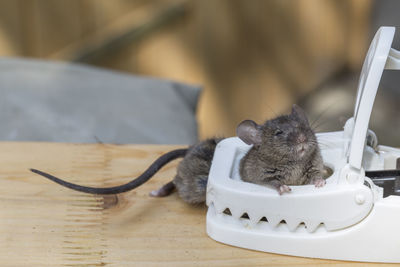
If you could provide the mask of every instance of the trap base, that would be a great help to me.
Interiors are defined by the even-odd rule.
[[[398,229],[400,224],[400,197],[396,196],[391,196],[376,203],[370,214],[363,220],[359,223],[348,228],[334,231],[327,231],[322,225],[313,233],[308,233],[304,226],[294,232],[290,232],[284,223],[272,228],[267,222],[260,222],[258,226],[249,230],[246,225],[246,219],[240,219],[240,221],[234,221],[229,215],[221,214],[217,214],[214,208],[210,207],[207,214],[207,232],[210,237],[219,242],[248,249],[274,253],[305,257],[370,262],[400,262],[400,235],[399,231],[392,231],[388,229]]]

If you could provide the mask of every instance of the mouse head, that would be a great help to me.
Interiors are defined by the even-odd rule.
[[[260,126],[252,120],[246,120],[240,123],[237,128],[237,135],[241,140],[247,144],[256,146],[259,152],[268,155],[275,155],[278,157],[285,157],[288,159],[300,159],[312,153],[318,147],[315,135],[310,126],[305,112],[299,107],[297,105],[293,105],[291,114],[287,115],[283,115],[273,119],[269,120]]]

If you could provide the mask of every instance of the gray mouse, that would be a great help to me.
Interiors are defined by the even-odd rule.
[[[326,181],[322,178],[323,164],[315,136],[309,125],[307,118],[303,110],[297,106],[293,105],[292,113],[288,115],[283,115],[268,121],[262,125],[257,125],[254,121],[247,120],[240,123],[237,129],[238,137],[244,142],[253,146],[241,161],[240,166],[240,173],[244,181],[264,185],[272,185],[280,194],[291,191],[288,185],[299,185],[312,183],[319,187],[324,185]],[[32,168],[31,171],[47,178],[61,185],[77,191],[95,194],[116,194],[126,192],[136,188],[147,181],[161,168],[170,161],[180,157],[184,157],[177,168],[177,174],[174,179],[157,190],[151,192],[150,196],[161,197],[169,195],[176,188],[180,197],[186,202],[192,204],[205,203],[208,176],[213,156],[216,146],[223,138],[211,138],[193,145],[186,149],[179,149],[168,152],[160,157],[141,175],[135,179],[123,185],[105,188],[88,187],[70,183],[44,172]]]
[[[240,139],[246,143],[253,146],[243,158],[240,163],[240,175],[243,181],[264,185],[271,185],[281,194],[291,191],[289,185],[298,185],[313,184],[317,187],[321,187],[325,185],[325,181],[323,177],[324,166],[316,137],[310,126],[306,115],[302,109],[294,104],[290,115],[284,115],[268,121],[261,125],[256,124],[254,121],[246,120],[239,124],[237,128],[237,134]]]

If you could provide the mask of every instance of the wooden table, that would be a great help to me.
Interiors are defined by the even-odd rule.
[[[176,193],[166,198],[158,199],[149,197],[148,193],[173,178],[178,160],[166,166],[152,179],[137,190],[116,196],[98,196],[81,193],[66,189],[30,172],[28,168],[36,168],[69,180],[91,186],[104,186],[117,185],[128,181],[139,174],[154,160],[160,155],[179,146],[84,144],[43,143],[22,143],[2,142],[0,146],[1,155],[0,204],[0,266],[318,266],[322,265],[337,266],[365,266],[365,263],[358,263],[312,259],[258,252],[234,247],[216,242],[207,236],[205,229],[206,208],[202,206],[193,207],[180,200]]]

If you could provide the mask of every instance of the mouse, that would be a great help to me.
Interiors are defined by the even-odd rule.
[[[263,185],[269,185],[276,189],[279,194],[291,192],[289,185],[313,184],[317,187],[323,186],[326,181],[322,178],[323,164],[315,134],[311,129],[304,111],[298,105],[293,105],[291,114],[279,116],[260,125],[251,120],[242,121],[237,128],[237,136],[245,143],[252,146],[240,162],[239,172],[243,181]],[[177,173],[173,180],[167,183],[157,190],[150,192],[150,196],[157,197],[168,196],[176,189],[180,198],[187,203],[197,205],[205,202],[208,176],[216,146],[224,137],[214,137],[197,143],[187,148],[170,151],[156,159],[140,176],[125,184],[117,186],[104,188],[90,187],[70,183],[45,172],[35,169],[29,170],[63,186],[81,192],[95,194],[118,194],[133,190],[149,180],[160,169],[168,163],[178,158],[183,158],[177,168]]]
[[[260,125],[251,120],[246,120],[240,123],[237,128],[237,136],[245,143],[252,146],[240,162],[239,172],[242,180],[248,182],[263,185],[269,185],[276,189],[280,195],[291,191],[290,185],[300,185],[313,184],[317,187],[321,187],[325,185],[323,161],[315,134],[310,126],[308,119],[303,109],[293,104],[292,111],[289,115],[283,115],[265,122],[264,124]]]

